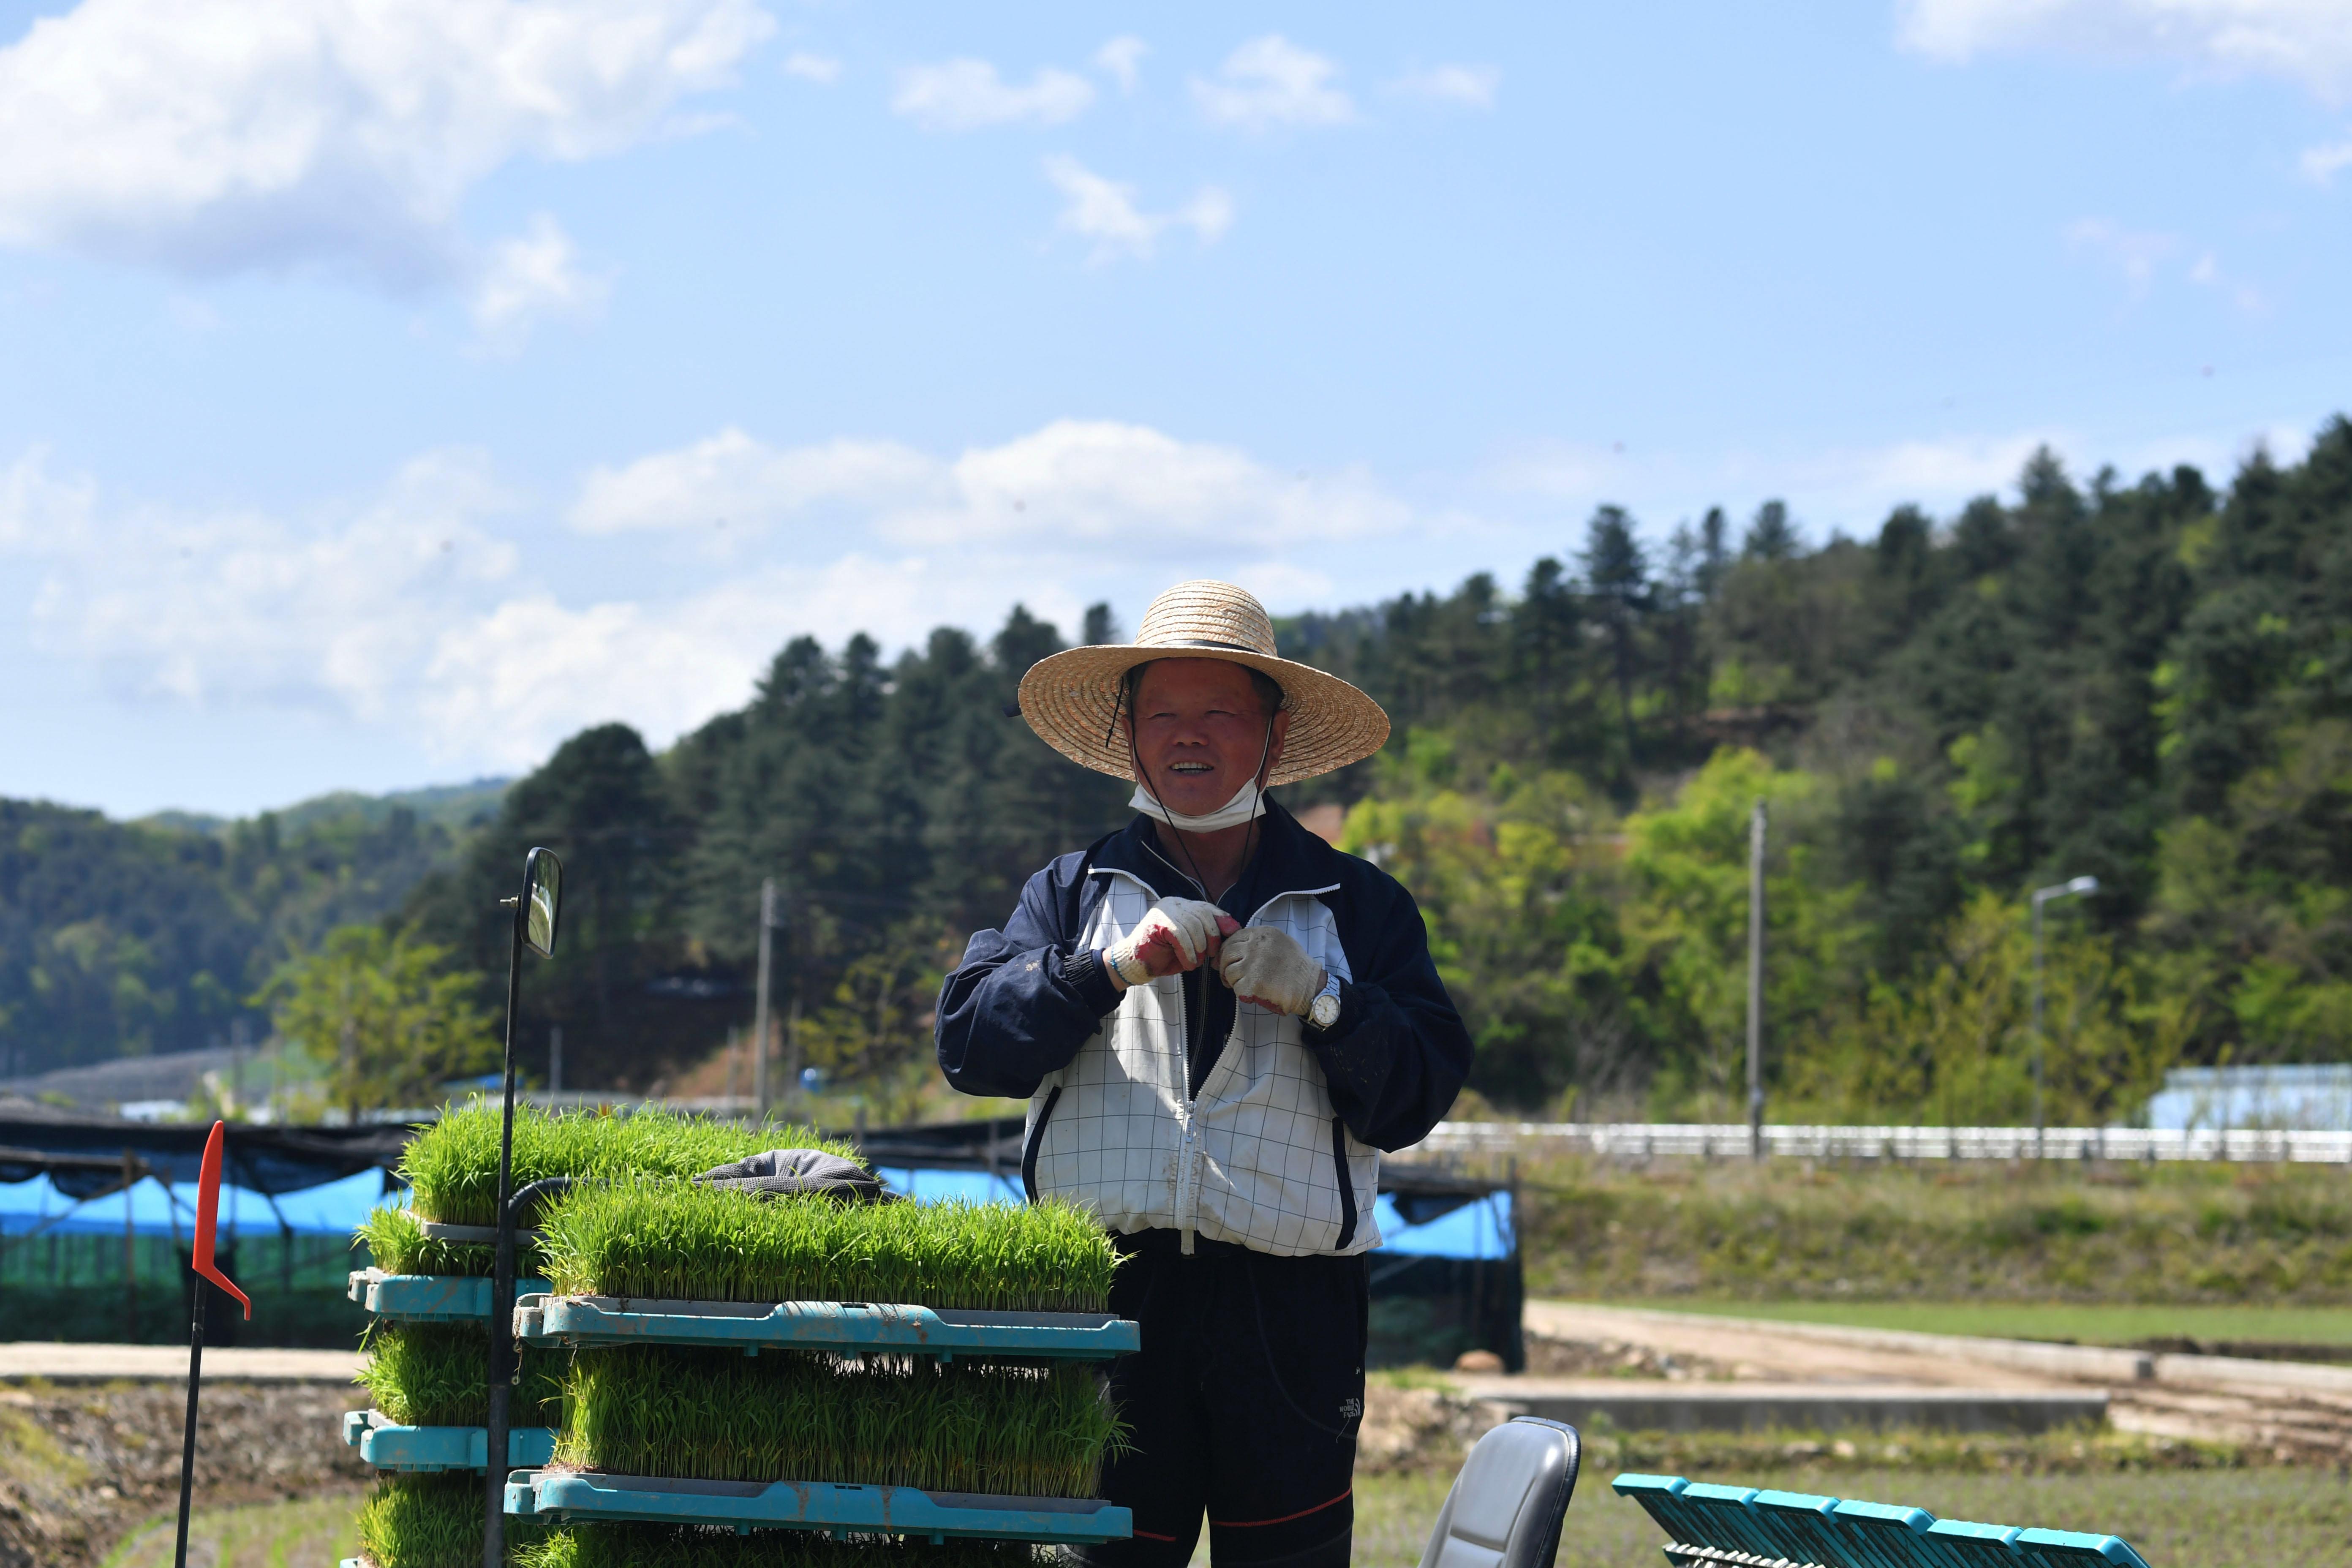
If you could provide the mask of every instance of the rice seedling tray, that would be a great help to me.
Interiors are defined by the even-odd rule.
[[[548,1523],[631,1521],[686,1523],[747,1529],[781,1528],[929,1537],[983,1538],[1082,1544],[1129,1539],[1131,1511],[1102,1500],[927,1491],[907,1487],[784,1481],[729,1481],[532,1470],[511,1475],[505,1489],[508,1513],[535,1517]]]
[[[982,1355],[1043,1359],[1098,1360],[1132,1352],[1139,1347],[1139,1325],[1109,1313],[1006,1311],[846,1301],[730,1302],[538,1294],[518,1300],[513,1331],[525,1343],[574,1347],[623,1344],[667,1344],[714,1349],[783,1349],[928,1355]]]
[[[487,1277],[451,1275],[399,1275],[372,1268],[349,1274],[347,1297],[379,1317],[400,1321],[437,1322],[488,1320],[491,1314],[492,1280]],[[516,1280],[517,1298],[527,1292],[545,1292],[548,1281],[533,1279]]]
[[[417,1426],[396,1424],[378,1410],[348,1411],[342,1420],[345,1445],[357,1449],[362,1461],[381,1470],[426,1473],[457,1470],[487,1470],[488,1430],[478,1426]],[[509,1429],[509,1467],[537,1467],[551,1462],[557,1434],[550,1427],[519,1426]]]

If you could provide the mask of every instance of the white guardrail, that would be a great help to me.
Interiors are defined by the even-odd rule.
[[[1737,1158],[1748,1153],[1749,1129],[1744,1124],[1695,1124],[1444,1121],[1405,1155],[1570,1151],[1623,1159],[1659,1157]],[[2352,1163],[2352,1131],[2317,1131],[2050,1128],[2040,1135],[2040,1156],[2049,1159]],[[2036,1157],[2035,1130],[2018,1127],[1855,1126],[1769,1124],[1764,1129],[1766,1152],[1776,1157],[2011,1161]]]

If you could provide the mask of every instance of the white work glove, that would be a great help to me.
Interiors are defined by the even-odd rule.
[[[1250,927],[1232,933],[1223,941],[1219,972],[1225,984],[1242,999],[1283,1014],[1305,1016],[1327,982],[1325,967],[1307,955],[1289,933],[1273,927]]]
[[[1215,955],[1223,934],[1239,930],[1238,922],[1211,902],[1170,897],[1157,900],[1133,932],[1104,952],[1104,962],[1126,985],[1134,985],[1180,972],[1188,972]]]

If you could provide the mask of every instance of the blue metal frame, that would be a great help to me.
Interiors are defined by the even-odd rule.
[[[347,1298],[380,1317],[406,1321],[485,1321],[490,1317],[491,1279],[486,1276],[392,1275],[373,1268],[350,1273],[347,1288]],[[518,1279],[517,1291],[545,1291],[550,1284],[542,1279]]]
[[[362,1461],[379,1469],[415,1473],[487,1469],[488,1433],[486,1426],[415,1426],[394,1424],[380,1411],[362,1410],[345,1413],[341,1428],[346,1445],[357,1449]],[[509,1432],[509,1467],[537,1467],[551,1462],[556,1433],[548,1427],[513,1427]]]
[[[946,1361],[959,1354],[1097,1361],[1135,1352],[1139,1346],[1139,1325],[1111,1314],[984,1311],[901,1304],[819,1301],[744,1303],[541,1294],[518,1299],[514,1331],[524,1343],[572,1347],[621,1344],[658,1344],[740,1349],[750,1354],[770,1349],[936,1355]]]
[[[1690,1482],[1683,1478],[1627,1473],[1612,1479],[1612,1490],[1637,1502],[1670,1537],[1669,1558],[1716,1561],[1731,1552],[1762,1560],[1815,1563],[1832,1568],[2147,1568],[2137,1552],[2118,1536],[1937,1520],[1921,1509],[1850,1500]]]
[[[1011,1539],[1083,1545],[1130,1538],[1130,1510],[1098,1500],[929,1492],[912,1488],[802,1482],[714,1481],[531,1470],[516,1472],[505,1486],[507,1513],[561,1522],[636,1521],[751,1529],[778,1528],[923,1536],[938,1542],[950,1537]]]

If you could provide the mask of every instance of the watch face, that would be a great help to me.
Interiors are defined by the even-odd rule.
[[[1339,997],[1326,994],[1318,996],[1313,1002],[1310,1011],[1310,1019],[1315,1027],[1328,1028],[1337,1019],[1339,1010]]]

